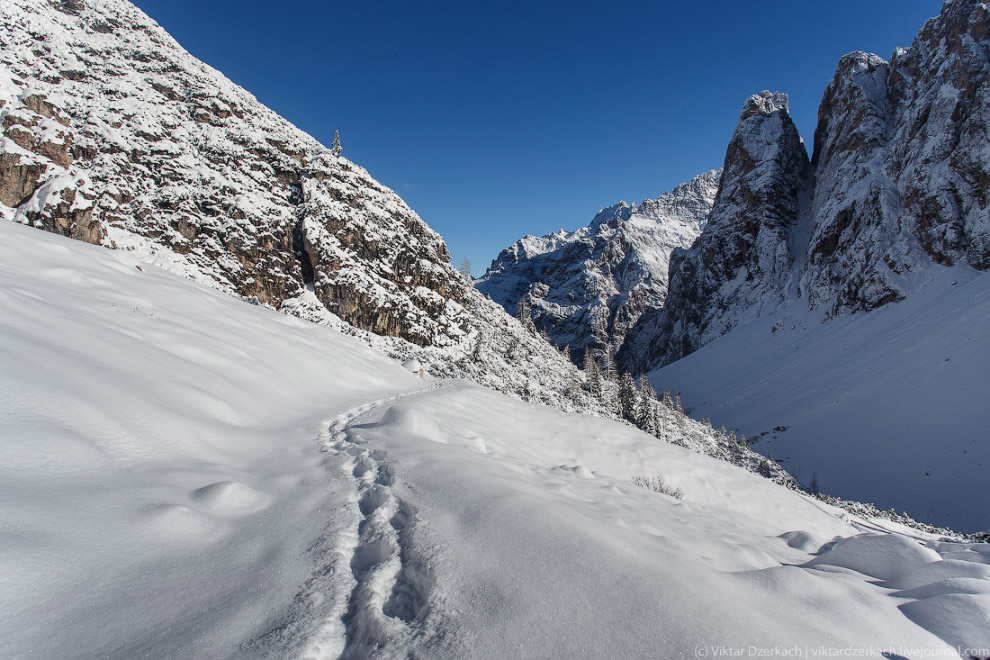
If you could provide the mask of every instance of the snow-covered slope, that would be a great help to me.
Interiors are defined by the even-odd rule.
[[[807,309],[823,309],[829,317],[873,309],[903,299],[940,270],[959,263],[985,272],[990,266],[990,111],[986,103],[990,73],[990,12],[985,1],[949,0],[938,17],[928,21],[908,50],[898,49],[889,62],[861,51],[843,57],[821,103],[811,168],[788,117],[785,97],[767,92],[748,99],[726,156],[721,193],[706,229],[691,250],[673,254],[668,301],[661,312],[644,314],[630,334],[629,351],[622,357],[625,365],[640,368],[673,362],[752,317],[772,312],[781,302],[800,300]],[[770,112],[765,120],[756,120],[750,109],[759,106]]]
[[[287,122],[218,72],[192,57],[146,15],[125,0],[47,2],[14,0],[0,4],[0,216],[93,243],[127,249],[145,261],[250,300],[334,326],[404,359],[416,357],[433,373],[466,376],[502,390],[563,407],[596,407],[575,385],[578,377],[561,353],[525,329],[477,292],[451,267],[445,243],[395,193],[378,183],[364,170]]]
[[[733,466],[658,441],[626,425],[526,404],[463,381],[425,382],[351,337],[230,298],[147,265],[126,252],[106,250],[9,223],[0,223],[0,553],[0,656],[14,660],[31,657],[306,658],[457,658],[692,657],[724,647],[784,652],[807,648],[874,657],[986,656],[990,632],[990,546],[937,541],[889,523],[855,518]],[[684,493],[681,500],[637,483],[637,478],[661,477]]]
[[[650,374],[657,387],[680,390],[686,407],[696,417],[705,416],[758,440],[753,448],[778,460],[807,487],[815,474],[824,492],[907,512],[919,520],[965,531],[990,530],[990,498],[985,481],[990,462],[987,368],[990,363],[990,276],[961,265],[946,269],[901,303],[821,323],[821,310],[810,312],[799,303],[739,327],[681,360]]]
[[[580,361],[587,347],[597,356],[607,350],[614,353],[622,343],[628,330],[645,311],[660,309],[667,292],[667,276],[670,253],[675,248],[689,246],[697,237],[707,218],[719,183],[720,169],[703,174],[665,194],[632,206],[622,202],[600,211],[589,225],[572,232],[561,231],[541,237],[527,236],[502,251],[475,286],[513,314],[519,301],[524,298],[530,305],[532,318],[537,328],[546,332],[557,347],[569,346],[576,360]]]

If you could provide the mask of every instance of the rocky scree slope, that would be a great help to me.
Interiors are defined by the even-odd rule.
[[[519,300],[529,303],[534,324],[559,347],[570,346],[572,358],[579,362],[588,347],[596,356],[615,352],[623,342],[628,331],[644,312],[660,308],[667,294],[668,257],[674,248],[691,246],[703,227],[715,197],[721,170],[711,170],[655,199],[647,199],[637,206],[622,202],[599,211],[590,224],[572,232],[561,231],[541,237],[526,236],[501,252],[484,275],[476,283],[477,288],[512,313],[516,313]]]
[[[643,368],[673,362],[731,329],[741,321],[776,309],[781,301],[803,301],[824,318],[873,309],[905,298],[936,269],[962,263],[982,271],[990,270],[990,135],[989,131],[990,19],[986,2],[949,0],[938,17],[928,21],[908,50],[898,49],[889,61],[862,51],[843,56],[822,100],[810,166],[788,116],[786,98],[766,92],[748,99],[726,156],[722,183],[710,221],[694,246],[671,257],[670,291],[664,310],[642,316],[620,358],[621,364]],[[754,134],[749,125],[756,122],[766,129]],[[748,109],[764,107],[757,116]]]

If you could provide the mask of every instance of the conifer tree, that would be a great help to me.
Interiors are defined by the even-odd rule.
[[[619,375],[613,359],[612,358],[609,350],[606,348],[602,357],[602,375],[605,379],[614,383],[619,383]]]
[[[471,283],[473,282],[473,278],[471,274],[471,262],[465,255],[460,262],[458,269],[461,274],[467,282]]]
[[[656,437],[660,437],[660,425],[661,425],[657,399],[655,390],[645,376],[640,376],[641,386],[639,400],[639,407],[637,413],[637,426],[645,432]]]
[[[639,398],[635,382],[632,376],[629,372],[624,372],[619,380],[618,397],[619,412],[622,418],[632,423],[636,423]]]
[[[517,303],[517,308],[515,316],[526,329],[535,334],[536,330],[535,326],[531,318],[531,312],[532,308],[528,296],[523,296]]]
[[[585,372],[587,386],[590,394],[597,399],[602,396],[602,386],[599,366],[592,353],[590,347],[586,347],[583,360],[583,368]]]
[[[331,150],[334,156],[340,156],[342,152],[342,148],[340,142],[339,131],[335,131],[335,135]]]

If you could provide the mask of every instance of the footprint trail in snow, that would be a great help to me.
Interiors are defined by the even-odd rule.
[[[440,385],[364,404],[336,416],[320,439],[321,450],[329,455],[324,463],[333,474],[333,485],[346,493],[342,503],[332,511],[327,531],[310,550],[318,567],[273,628],[247,646],[264,657],[284,657],[286,653],[309,660],[352,659],[388,656],[389,647],[408,648],[406,642],[424,633],[421,624],[427,613],[434,574],[427,556],[418,544],[421,536],[415,508],[393,492],[395,474],[386,451],[369,447],[361,434],[361,429],[374,427],[380,424],[355,425],[354,421],[372,411],[408,397],[439,389]]]

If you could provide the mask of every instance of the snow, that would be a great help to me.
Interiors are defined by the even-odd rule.
[[[710,417],[716,427],[723,424],[759,441],[753,448],[778,460],[803,484],[809,484],[814,472],[824,492],[906,512],[917,519],[963,531],[990,530],[990,505],[984,479],[990,463],[990,446],[985,441],[990,415],[986,402],[986,365],[990,364],[990,339],[980,329],[990,325],[990,276],[963,266],[937,267],[927,283],[906,300],[863,314],[856,314],[825,321],[798,302],[777,313],[746,323],[683,359],[650,374],[657,389],[679,390],[685,406],[694,417]]]
[[[921,533],[895,534],[728,464],[655,439],[626,425],[521,402],[463,380],[422,381],[401,364],[341,333],[233,299],[138,261],[129,253],[98,248],[8,222],[0,223],[0,437],[0,656],[23,657],[338,658],[696,657],[700,649],[874,649],[913,659],[981,647],[990,628],[990,546],[945,542]],[[659,476],[685,493],[679,500],[635,482]]]
[[[313,442],[325,417],[365,400],[423,386],[421,381],[355,340],[281,314],[247,305],[142,264],[126,253],[94,248],[4,221],[0,227],[0,310],[0,530],[0,611],[0,654],[4,657],[138,657],[220,657],[231,654],[246,626],[257,625],[311,570],[304,553],[326,526],[325,512],[335,496]]]

